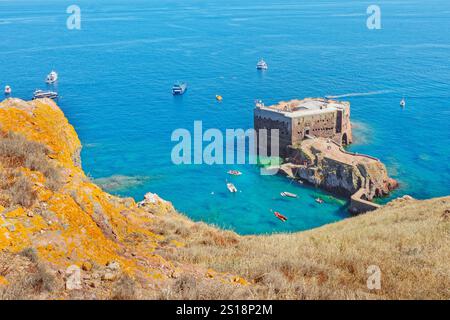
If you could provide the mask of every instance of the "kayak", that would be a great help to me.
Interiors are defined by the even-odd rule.
[[[274,215],[283,222],[286,222],[288,220],[287,217],[286,217],[280,213],[278,212],[274,212]]]

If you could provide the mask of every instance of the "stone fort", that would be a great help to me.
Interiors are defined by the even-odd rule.
[[[302,100],[293,100],[286,102],[280,102],[276,105],[266,106],[260,101],[256,103],[254,111],[254,127],[258,134],[261,129],[267,129],[267,150],[260,150],[258,145],[258,154],[270,155],[271,141],[270,129],[278,129],[280,146],[279,155],[284,158],[288,155],[290,146],[294,146],[303,140],[309,138],[319,137],[328,138],[341,145],[349,145],[352,141],[352,133],[350,119],[350,103],[321,98],[306,98]]]

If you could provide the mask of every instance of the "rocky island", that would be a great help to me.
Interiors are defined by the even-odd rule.
[[[258,236],[242,236],[191,220],[176,211],[170,203],[153,194],[148,194],[142,202],[110,195],[92,182],[82,169],[80,158],[81,143],[74,129],[54,102],[46,99],[27,102],[14,98],[0,103],[0,300],[7,299],[421,299],[450,299],[449,255],[450,197],[421,201],[406,197],[392,202],[378,210],[306,232]],[[381,289],[372,289],[367,286],[367,269],[375,264],[383,272]],[[320,157],[321,146],[312,145],[304,150],[304,157],[314,161]],[[384,192],[381,184],[368,189],[372,192]],[[358,186],[350,183],[342,185],[350,191]],[[318,181],[330,179],[317,172]]]
[[[349,210],[354,213],[359,213],[377,209],[379,205],[369,202],[375,198],[387,195],[399,185],[395,180],[389,177],[386,168],[379,159],[371,156],[347,152],[343,147],[352,142],[352,131],[350,119],[350,103],[320,98],[308,98],[301,100],[293,100],[269,106],[258,103],[254,111],[254,121],[256,131],[263,130],[278,129],[280,134],[280,154],[286,162],[281,166],[281,172],[293,178],[297,178],[336,194],[350,198],[351,202]],[[270,145],[265,149],[257,152],[267,154],[270,150]]]

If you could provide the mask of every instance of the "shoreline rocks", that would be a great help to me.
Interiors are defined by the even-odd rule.
[[[281,166],[281,171],[285,174],[294,178],[298,178],[337,195],[343,196],[349,198],[358,193],[358,198],[365,201],[371,201],[375,198],[385,196],[398,187],[398,182],[389,177],[386,168],[382,162],[374,157],[348,152],[332,141],[322,138],[316,138],[303,141],[302,143],[291,148],[287,163]]]

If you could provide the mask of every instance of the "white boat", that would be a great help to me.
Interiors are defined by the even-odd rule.
[[[33,95],[33,100],[36,99],[41,99],[45,98],[56,99],[58,98],[58,93],[56,92],[50,91],[36,90]]]
[[[401,108],[402,107],[405,107],[406,106],[406,102],[404,98],[403,98],[400,103]]]
[[[172,94],[175,95],[182,95],[186,92],[187,88],[187,84],[183,82],[178,82],[174,84],[172,88]]]
[[[286,197],[294,198],[298,198],[298,195],[297,195],[293,193],[287,192],[283,192],[282,191],[281,196]]]
[[[242,175],[242,172],[241,172],[237,170],[231,170],[227,172],[229,175],[238,176]]]
[[[13,92],[12,91],[11,87],[7,85],[4,90],[5,95],[9,95]]]
[[[46,82],[46,83],[51,84],[55,83],[58,79],[58,75],[57,72],[53,71],[51,71],[51,73],[47,75]]]
[[[257,63],[256,69],[257,68],[259,70],[267,70],[268,68],[268,66],[266,62],[262,59]]]
[[[232,193],[236,193],[238,191],[234,184],[231,183],[227,183],[227,187],[230,192]]]

